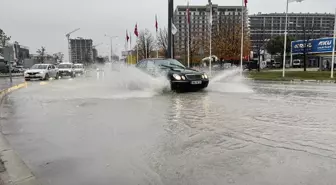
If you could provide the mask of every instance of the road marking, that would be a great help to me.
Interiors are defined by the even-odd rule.
[[[47,85],[49,83],[47,82],[40,82],[40,85]]]

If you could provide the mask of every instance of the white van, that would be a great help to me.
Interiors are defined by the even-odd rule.
[[[302,67],[302,63],[300,59],[294,59],[292,64],[293,68],[298,68]]]
[[[83,75],[85,71],[84,66],[83,64],[77,63],[78,64],[74,64],[74,69],[76,74],[80,74]]]

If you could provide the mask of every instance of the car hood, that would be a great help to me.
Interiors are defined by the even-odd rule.
[[[25,71],[25,72],[29,73],[27,72],[31,73],[44,72],[48,71],[45,69],[29,69]]]
[[[169,73],[184,74],[205,74],[202,72],[200,72],[196,70],[188,68],[184,69],[180,68],[174,68],[170,70]]]
[[[59,71],[71,71],[73,69],[69,68],[63,68],[59,69]]]

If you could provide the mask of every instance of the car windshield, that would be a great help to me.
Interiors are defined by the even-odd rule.
[[[74,68],[83,68],[83,66],[81,65],[75,65]]]
[[[47,69],[48,65],[47,65],[36,64],[32,66],[31,69]]]
[[[155,65],[160,66],[171,67],[186,68],[185,66],[178,61],[174,59],[163,59],[161,60],[155,60]]]
[[[71,68],[73,66],[70,64],[61,64],[57,67],[61,69],[67,68]]]

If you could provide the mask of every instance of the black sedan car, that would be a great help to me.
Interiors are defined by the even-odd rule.
[[[169,81],[170,81],[171,89],[175,91],[195,91],[203,89],[207,87],[209,83],[208,76],[203,72],[199,72],[199,71],[187,68],[182,64],[178,61],[174,59],[153,59],[146,59],[139,61],[136,65],[136,67],[154,76],[159,76],[166,75]]]

